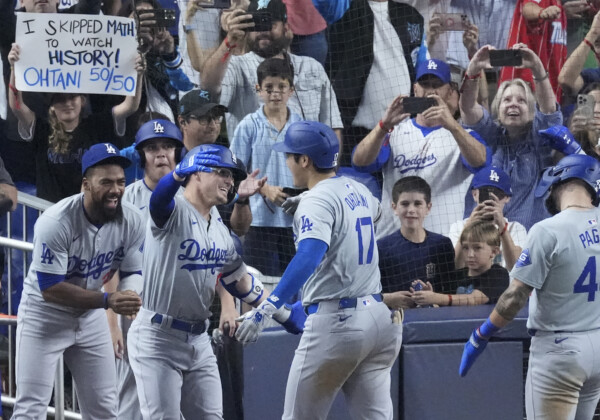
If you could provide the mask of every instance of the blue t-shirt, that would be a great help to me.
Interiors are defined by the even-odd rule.
[[[435,233],[427,231],[425,241],[421,243],[415,243],[408,240],[399,231],[398,231],[377,241],[379,252],[379,265],[381,273],[381,279],[383,292],[391,292],[409,289],[413,280],[419,279],[425,282],[430,281],[436,292],[449,292],[457,289],[454,280],[455,260],[454,248],[451,241],[448,237]]]

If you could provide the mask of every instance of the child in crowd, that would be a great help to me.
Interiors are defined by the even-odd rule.
[[[418,305],[459,306],[476,305],[496,302],[500,296],[509,285],[509,273],[505,268],[493,262],[500,249],[500,236],[496,225],[488,221],[481,220],[467,225],[461,234],[460,241],[466,260],[466,267],[456,271],[457,287],[455,294],[442,294],[433,292],[432,283],[426,283],[419,280],[413,283],[413,289],[419,283],[423,290],[413,292],[413,300]]]
[[[260,194],[249,198],[252,215],[252,224],[244,240],[244,259],[247,264],[255,268],[265,275],[280,276],[295,253],[292,226],[292,216],[284,212],[281,206],[289,195],[300,191],[294,189],[292,176],[285,162],[285,155],[272,150],[272,144],[283,142],[288,128],[293,122],[300,121],[301,117],[290,110],[287,104],[294,91],[293,79],[294,71],[290,61],[286,55],[284,59],[274,58],[267,59],[258,66],[256,91],[263,104],[257,111],[246,116],[236,128],[231,144],[231,149],[235,156],[243,162],[249,171],[260,169],[262,174],[267,176],[267,183],[260,189]]]
[[[511,199],[513,194],[509,175],[500,168],[493,166],[486,166],[477,172],[473,178],[471,185],[471,194],[476,205],[468,218],[453,223],[448,234],[455,248],[455,264],[457,268],[465,267],[465,258],[459,238],[465,226],[471,223],[482,220],[492,221],[499,228],[501,242],[500,250],[494,262],[503,266],[508,270],[512,269],[522,251],[522,246],[525,242],[527,234],[526,228],[517,221],[510,221],[503,215],[505,206]]]
[[[417,279],[435,285],[436,289],[450,291],[452,286],[454,266],[454,249],[449,238],[442,235],[427,231],[423,226],[424,222],[432,207],[431,198],[431,188],[425,180],[417,176],[409,176],[399,179],[394,185],[392,191],[392,209],[401,222],[400,230],[378,241],[379,261],[384,301],[390,308],[409,308],[415,306],[410,289],[411,283]]]

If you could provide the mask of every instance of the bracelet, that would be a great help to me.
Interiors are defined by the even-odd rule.
[[[109,309],[109,303],[108,296],[109,298],[109,293],[105,292],[103,297],[104,305],[104,309],[107,310]]]
[[[592,52],[596,53],[595,47],[594,47],[593,43],[592,43],[586,38],[584,38],[583,41],[583,43],[587,45],[592,51]]]
[[[394,127],[393,127],[389,129],[385,128],[385,127],[382,120],[380,120],[378,124],[379,126],[382,130],[387,132],[390,133],[394,130]]]
[[[541,8],[538,14],[537,20],[542,20],[541,16],[542,12],[546,9],[542,8]]]
[[[463,80],[475,80],[480,78],[481,76],[481,72],[480,72],[473,76],[469,76],[467,72],[465,71],[464,75]]]
[[[537,78],[534,76],[532,76],[533,80],[536,82],[541,82],[549,78],[549,73],[547,70],[546,73],[543,77],[539,78]]]
[[[228,39],[226,37],[224,40],[224,43],[227,49],[227,52],[226,52],[221,60],[223,62],[225,62],[230,55],[232,50],[237,47],[237,44],[230,44]]]
[[[453,302],[452,297],[452,295],[448,295],[448,306],[452,306]]]
[[[500,232],[500,236],[501,236],[507,231],[508,227],[508,222],[506,222],[504,227],[502,231]]]

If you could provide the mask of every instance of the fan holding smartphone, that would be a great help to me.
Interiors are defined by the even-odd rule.
[[[432,187],[432,202],[443,203],[432,208],[431,215],[426,222],[426,229],[439,233],[447,232],[451,223],[462,217],[464,209],[464,197],[468,189],[471,171],[484,165],[488,157],[488,150],[483,139],[475,132],[464,129],[454,118],[451,110],[453,90],[450,86],[450,67],[443,60],[430,59],[422,62],[417,66],[414,88],[415,98],[410,98],[399,96],[390,104],[379,123],[355,148],[353,156],[353,166],[360,171],[376,162],[380,162],[378,169],[382,169],[384,175],[382,205],[384,209],[391,205],[391,191],[395,181],[406,175],[415,175],[424,179]],[[399,229],[398,220],[391,213],[383,215],[383,221],[379,224],[377,236],[384,237]],[[390,154],[386,160],[378,158],[385,140],[389,141]],[[416,116],[407,120],[411,113]]]

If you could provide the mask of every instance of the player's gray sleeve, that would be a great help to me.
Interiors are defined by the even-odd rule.
[[[66,226],[58,220],[42,215],[35,224],[34,247],[31,266],[37,272],[43,272],[53,274],[66,274],[68,268],[69,250],[69,245],[72,240],[68,235],[71,233],[76,237],[82,233],[69,232]]]
[[[243,261],[241,256],[237,251],[234,244],[233,240],[230,238],[228,242],[228,255],[227,259],[224,264],[222,271],[222,279],[225,284],[230,284],[234,282],[239,281],[244,275],[247,271],[247,267]]]
[[[327,201],[325,197],[321,197],[310,195],[301,200],[294,217],[295,232],[297,232],[297,242],[300,242],[301,240],[311,238],[320,240],[324,242],[329,246],[331,242],[331,238],[334,224],[336,220],[336,212],[333,206]]]
[[[528,285],[534,288],[539,289],[543,286],[557,251],[558,241],[555,233],[536,223],[530,230],[523,250],[510,274],[511,278],[515,278]]]
[[[137,272],[142,270],[142,255],[144,239],[145,225],[143,218],[140,215],[139,222],[135,224],[128,234],[130,237],[125,250],[125,255],[120,267],[120,271],[123,273]]]

